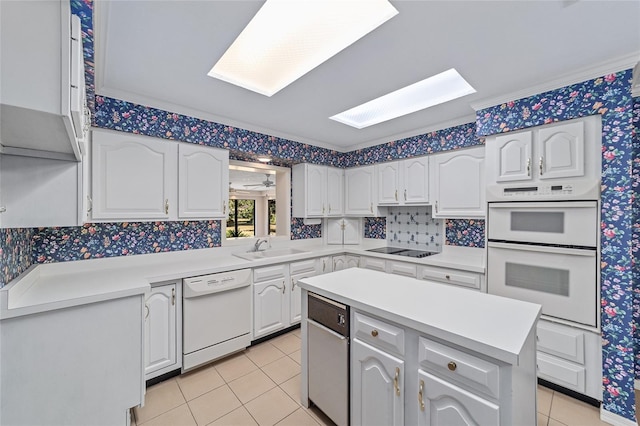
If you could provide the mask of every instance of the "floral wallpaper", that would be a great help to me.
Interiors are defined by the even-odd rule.
[[[66,227],[40,228],[34,230],[32,254],[35,263],[46,263],[131,255],[183,250],[218,247],[221,245],[221,221],[210,221],[155,222],[93,223],[87,223],[80,227]]]
[[[640,262],[638,258],[640,255],[640,98],[634,98],[633,113],[633,150],[632,157],[633,161],[632,166],[632,222],[633,226],[632,233],[632,268],[634,288],[633,327],[635,362],[635,377],[640,379],[640,332],[639,328],[640,316]]]
[[[26,270],[32,263],[32,255],[31,240],[33,233],[32,229],[28,228],[5,228],[0,230],[0,288]]]
[[[634,343],[638,338],[635,326],[638,312],[636,291],[638,284],[634,284],[632,272],[632,202],[635,195],[632,186],[632,166],[635,162],[632,138],[633,101],[631,95],[631,69],[500,105],[478,111],[476,124],[478,136],[484,136],[594,114],[602,115],[602,187],[601,210],[601,321],[603,352],[603,408],[610,412],[635,421],[634,373],[636,369]]]
[[[475,129],[475,122],[453,127],[374,146],[349,152],[343,154],[339,161],[339,167],[352,167],[370,164],[431,154],[443,151],[483,144],[485,139],[476,138]]]
[[[379,239],[386,239],[386,217],[364,217],[364,238]]]
[[[485,248],[485,221],[478,219],[447,219],[445,223],[445,245]]]

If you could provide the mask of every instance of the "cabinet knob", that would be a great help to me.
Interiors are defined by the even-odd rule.
[[[445,277],[448,281],[449,280],[451,279],[450,275],[445,275]]]
[[[451,371],[455,371],[457,367],[457,364],[455,362],[451,361],[447,364],[448,369]]]
[[[172,288],[172,292],[171,301],[172,305],[175,305],[176,296],[175,292],[175,288]]]
[[[539,160],[539,171],[541,177],[543,174],[543,168],[544,160],[542,156],[541,156]]]
[[[374,337],[377,337],[379,333],[377,333],[379,332],[375,329],[371,331],[371,335]]]
[[[530,177],[531,175],[531,158],[528,158],[527,160],[526,167],[527,173],[527,177]]]

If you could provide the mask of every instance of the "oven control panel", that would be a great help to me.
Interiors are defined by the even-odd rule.
[[[539,201],[546,200],[597,200],[600,195],[600,181],[591,181],[582,179],[571,183],[553,182],[538,182],[505,184],[491,185],[487,187],[487,201],[520,201],[535,200]]]

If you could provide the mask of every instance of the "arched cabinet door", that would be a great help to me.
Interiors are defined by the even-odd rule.
[[[351,365],[352,424],[361,425],[387,425],[391,426],[404,424],[404,361],[355,339],[352,344]]]
[[[540,128],[538,131],[538,146],[539,156],[537,165],[540,179],[552,179],[584,176],[585,172],[584,129],[584,122],[580,121],[551,126],[547,128]]]
[[[509,133],[496,137],[494,145],[487,145],[487,156],[491,155],[496,165],[493,178],[498,182],[528,181],[532,179],[532,133],[528,131],[517,133]]]

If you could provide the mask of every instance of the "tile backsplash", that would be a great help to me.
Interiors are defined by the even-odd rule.
[[[442,251],[443,237],[443,220],[439,219],[434,219],[431,214],[431,206],[416,206],[414,207],[389,207],[386,219],[386,228],[387,244],[392,246],[437,252]]]

